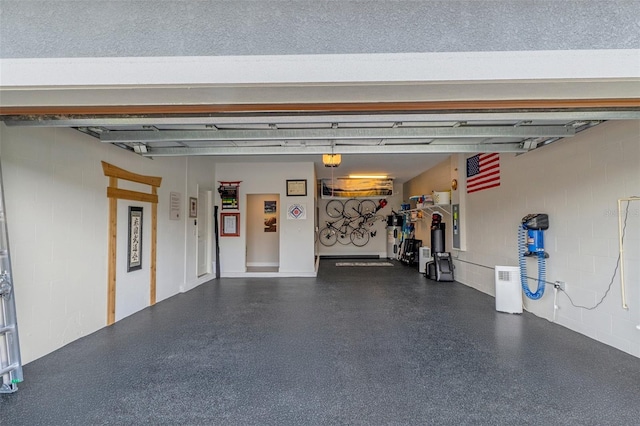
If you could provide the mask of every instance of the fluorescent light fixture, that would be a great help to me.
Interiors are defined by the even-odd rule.
[[[341,154],[323,154],[323,163],[325,167],[337,167],[340,165],[341,161]]]
[[[140,143],[133,144],[134,153],[143,154],[147,153],[147,147],[145,144],[141,143]]]
[[[356,179],[386,179],[389,177],[386,175],[373,175],[355,174],[351,174],[350,173],[349,178]]]

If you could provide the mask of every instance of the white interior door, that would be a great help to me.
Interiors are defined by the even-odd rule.
[[[197,229],[197,275],[202,276],[211,272],[210,265],[212,240],[211,225],[212,214],[211,213],[211,201],[212,195],[211,191],[203,190],[198,190],[198,206]]]

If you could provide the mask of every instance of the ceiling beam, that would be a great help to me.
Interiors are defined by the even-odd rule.
[[[457,127],[359,128],[315,129],[280,129],[258,130],[189,130],[135,131],[111,131],[100,133],[100,141],[110,143],[118,143],[180,141],[186,142],[207,141],[281,140],[319,140],[390,139],[458,138],[518,138],[541,137],[569,137],[575,135],[575,128],[564,126],[462,126]]]
[[[527,151],[518,143],[508,143],[503,144],[476,144],[400,145],[354,146],[337,146],[332,149],[328,146],[248,147],[202,147],[188,148],[180,147],[158,148],[149,148],[147,153],[141,155],[147,157],[186,156],[199,156],[203,155],[220,156],[243,155],[316,155],[333,153],[338,154],[418,154],[441,153],[487,153],[491,152],[508,153],[523,153]]]
[[[263,114],[237,115],[233,114],[168,116],[142,115],[138,116],[57,116],[53,117],[45,116],[32,117],[28,116],[12,117],[0,117],[8,126],[39,127],[85,127],[138,126],[154,125],[159,126],[199,126],[203,128],[207,125],[275,124],[302,124],[343,123],[400,122],[425,122],[488,121],[549,120],[567,122],[575,121],[626,120],[640,119],[640,110],[616,110],[614,111],[549,111],[527,112],[474,112],[442,113],[438,112],[426,113],[381,113],[359,114]]]
[[[613,109],[639,110],[640,106],[640,98],[596,98],[594,99],[535,99],[513,100],[471,100],[449,101],[399,102],[348,102],[326,103],[267,103],[247,104],[141,105],[95,105],[61,106],[57,105],[29,106],[5,106],[0,108],[0,116],[35,116],[94,115],[98,116],[150,114],[169,115],[231,113],[280,113],[284,112],[295,113],[373,113],[401,111],[408,112],[444,111],[456,112],[475,111],[492,112],[513,110],[518,112],[553,110],[567,110],[571,111]]]

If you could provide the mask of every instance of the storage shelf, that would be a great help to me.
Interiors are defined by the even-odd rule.
[[[407,210],[402,210],[398,213],[411,216],[411,212],[428,212],[432,213],[436,212],[441,213],[443,212],[450,216],[451,212],[451,204],[436,204],[424,206],[420,208],[416,208]],[[425,219],[424,215],[422,218],[416,218],[419,219]]]

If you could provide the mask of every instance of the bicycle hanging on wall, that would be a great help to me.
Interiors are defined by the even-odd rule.
[[[376,213],[388,203],[383,199],[377,204],[372,200],[347,199],[344,203],[339,200],[333,199],[328,202],[325,209],[328,217],[335,220],[326,221],[326,226],[319,231],[319,240],[321,244],[328,247],[332,246],[338,242],[344,245],[352,244],[358,247],[364,246],[368,243],[370,238],[376,236],[376,231],[371,231],[376,221],[380,220],[384,221],[385,217]]]

